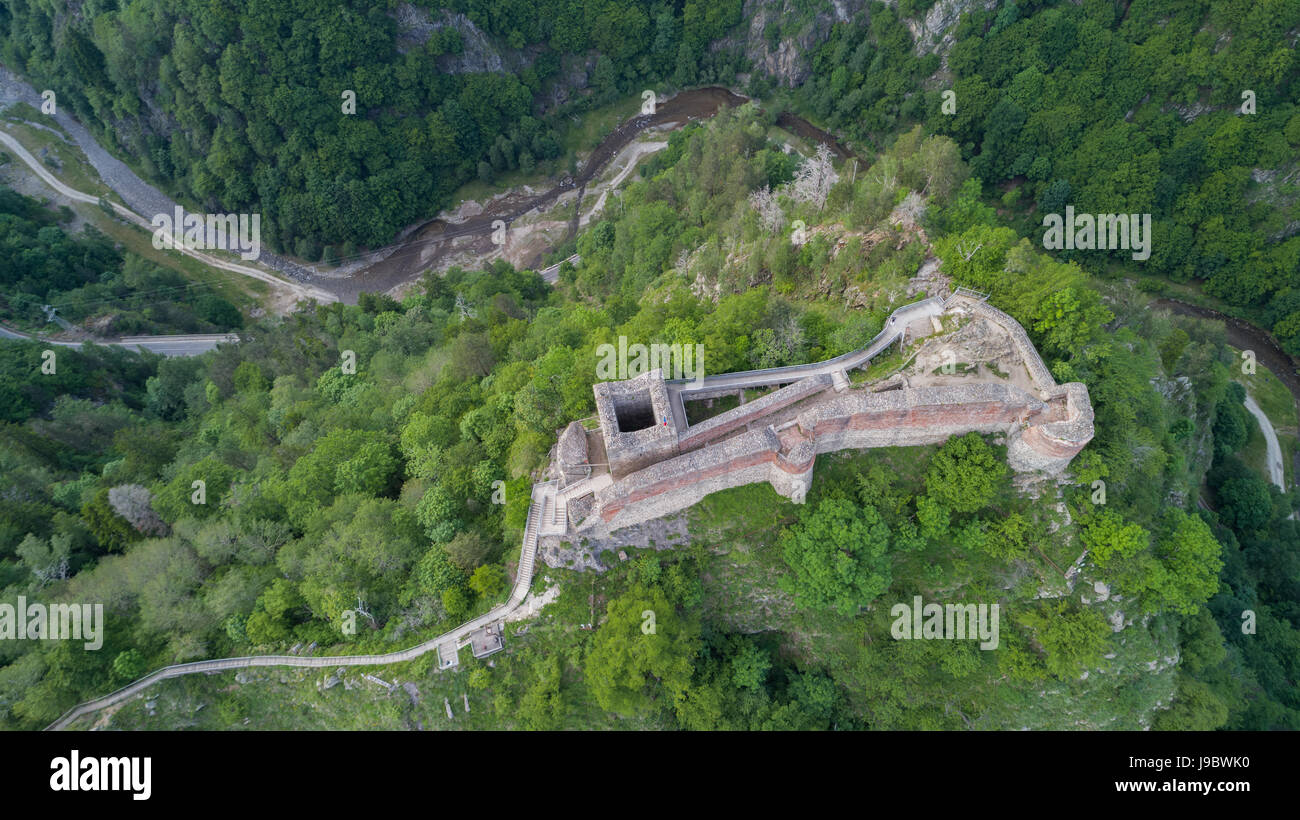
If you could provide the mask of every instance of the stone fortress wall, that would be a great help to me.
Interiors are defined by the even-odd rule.
[[[658,369],[627,381],[595,384],[598,416],[608,455],[609,479],[594,485],[590,504],[573,506],[591,512],[584,521],[572,521],[581,530],[596,527],[608,531],[654,519],[692,506],[713,492],[765,480],[781,495],[801,504],[807,491],[817,455],[845,449],[933,444],[972,431],[1006,436],[1009,466],[1021,473],[1060,474],[1093,436],[1093,414],[1085,384],[1057,385],[1022,327],[1014,319],[979,299],[956,295],[946,300],[941,315],[952,317],[963,315],[987,319],[1008,333],[1038,395],[1014,385],[987,381],[941,386],[902,387],[875,392],[868,386],[850,387],[845,373],[811,373],[767,395],[695,425],[680,429]],[[620,428],[620,419],[643,419],[647,408],[655,412],[655,426],[631,431]],[[623,409],[639,403],[640,415]],[[735,374],[727,376],[734,390]]]

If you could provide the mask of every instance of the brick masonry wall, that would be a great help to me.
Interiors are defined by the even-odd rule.
[[[632,470],[596,494],[596,508],[609,531],[656,518],[690,507],[713,492],[760,481],[768,481],[778,494],[799,501],[809,485],[816,454],[848,449],[929,444],[974,431],[983,434],[1001,433],[1007,436],[1008,462],[1017,472],[1040,471],[1052,474],[1061,472],[1093,436],[1093,412],[1085,384],[1057,385],[1023,329],[1008,315],[982,302],[965,299],[962,306],[1003,326],[1012,336],[1040,395],[1035,396],[1010,385],[989,383],[870,392],[859,389],[822,396],[779,435],[771,427],[742,434]],[[826,388],[811,384],[792,392],[793,385],[764,398],[774,400],[765,406],[756,402],[721,415],[702,431],[704,438],[727,434],[777,409]],[[645,447],[637,455],[650,458],[652,447]],[[803,394],[789,402],[776,396]]]
[[[763,416],[777,411],[832,387],[831,376],[818,375],[806,378],[757,399],[690,427],[679,441],[679,449],[684,452],[718,438],[744,426]]]

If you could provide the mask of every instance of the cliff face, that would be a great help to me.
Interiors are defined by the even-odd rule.
[[[734,32],[713,45],[714,50],[741,48],[756,70],[771,75],[781,85],[792,87],[802,84],[811,72],[811,54],[819,44],[826,40],[834,24],[850,21],[866,8],[867,0],[829,0],[815,13],[801,12],[793,0],[746,0],[743,6],[743,22]]]
[[[781,86],[794,87],[802,84],[811,73],[811,55],[829,36],[833,25],[855,21],[862,23],[869,21],[868,0],[825,0],[814,10],[807,10],[807,3],[796,0],[744,0],[742,22],[728,35],[712,44],[712,51],[741,49],[756,70],[772,76]],[[448,11],[434,12],[402,2],[392,12],[399,26],[398,49],[404,50],[424,44],[437,32],[450,27],[460,34],[462,51],[439,58],[439,68],[448,73],[501,72],[515,73],[532,64],[541,47],[514,48],[487,34],[465,15]],[[962,14],[972,10],[994,8],[998,0],[939,0],[922,15],[906,21],[920,54],[940,53],[945,56],[955,41],[954,30]],[[566,54],[563,60],[564,83],[570,94],[587,88],[594,58]],[[558,99],[547,101],[551,105],[564,101]],[[895,0],[884,0],[888,5],[895,6]]]
[[[461,53],[444,55],[437,60],[439,69],[448,74],[498,72],[515,73],[530,65],[537,51],[537,47],[518,49],[497,42],[470,20],[466,15],[443,10],[437,13],[402,2],[392,11],[398,25],[398,50],[403,52],[426,43],[435,33],[448,28],[456,30],[460,34]]]
[[[731,34],[713,45],[714,50],[741,47],[756,70],[769,74],[781,85],[791,87],[801,85],[811,73],[811,55],[818,45],[826,40],[835,24],[853,21],[864,23],[869,21],[868,0],[826,0],[816,12],[801,11],[795,0],[746,0],[743,7],[744,22]],[[955,41],[955,28],[962,15],[972,10],[996,8],[998,0],[939,0],[922,15],[905,21],[916,41],[916,52],[922,55],[937,53],[945,58]],[[896,6],[896,0],[884,0],[887,6]]]
[[[916,42],[916,53],[923,55],[937,53],[945,58],[944,63],[946,69],[946,56],[955,42],[955,28],[963,14],[979,9],[989,10],[997,6],[997,0],[938,0],[922,17],[905,21]]]

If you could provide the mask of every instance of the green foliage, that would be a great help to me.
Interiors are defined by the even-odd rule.
[[[136,680],[142,676],[147,670],[146,660],[140,652],[134,649],[128,649],[119,653],[114,659],[112,665],[112,677],[116,680],[124,683]]]
[[[281,499],[292,520],[301,524],[335,494],[351,493],[372,496],[390,491],[398,463],[386,438],[361,430],[338,429],[328,432],[317,441],[312,451],[298,460],[289,471]]]
[[[451,5],[511,49],[529,48],[531,64],[515,74],[495,72],[448,73],[444,56],[462,52],[461,31],[451,25],[430,33],[425,43],[399,47],[398,25],[382,4],[348,1],[324,9],[302,0],[261,7],[212,8],[205,0],[147,0],[119,10],[115,4],[90,5],[68,25],[56,25],[57,11],[37,3],[17,7],[3,19],[4,62],[27,74],[38,88],[58,88],[70,109],[105,142],[139,158],[147,174],[194,201],[212,203],[225,212],[261,211],[264,243],[315,261],[341,243],[371,248],[389,242],[401,228],[435,215],[463,182],[517,169],[529,174],[539,162],[557,171],[565,114],[641,89],[672,74],[679,85],[735,77],[737,54],[713,52],[708,46],[740,20],[741,0],[648,8],[625,0],[602,0],[594,6],[547,0],[542,3],[459,1]],[[546,122],[533,117],[534,107],[568,80],[559,72],[561,55],[583,54],[597,49],[593,99],[578,101]],[[159,115],[174,126],[163,131],[152,121]],[[347,91],[355,101],[355,114],[344,109]],[[205,316],[220,317],[221,310],[203,306]]]
[[[67,220],[36,200],[0,186],[0,296],[0,322],[30,330],[46,333],[51,327],[41,306],[51,305],[58,309],[58,316],[80,326],[92,321],[100,334],[121,336],[157,333],[203,333],[230,330],[244,325],[239,309],[217,293],[196,290],[175,271],[157,266],[133,254],[121,254],[112,240],[90,224],[74,235],[59,224]]]
[[[1031,47],[1070,53],[1071,32],[1028,8],[959,23],[957,142],[913,128],[853,184],[837,185],[822,223],[877,228],[906,188],[928,191],[927,230],[954,281],[985,290],[1033,333],[1055,375],[1088,384],[1098,435],[1071,465],[1078,487],[1060,486],[1071,516],[1012,491],[1001,454],[974,434],[947,441],[928,464],[913,451],[821,459],[810,505],[798,510],[759,485],[709,497],[704,535],[576,582],[557,569],[561,592],[538,625],[583,623],[608,600],[598,631],[540,628],[516,637],[493,669],[475,668],[468,685],[494,704],[473,717],[531,729],[624,726],[706,729],[985,728],[1119,717],[1134,724],[1173,694],[1156,728],[1276,728],[1296,725],[1295,528],[1261,479],[1221,453],[1207,477],[1216,514],[1190,515],[1208,436],[1232,444],[1215,419],[1236,412],[1220,340],[1199,326],[1155,317],[1072,262],[1049,259],[980,199],[988,175],[1018,174],[1003,199],[1011,207],[1100,194],[1046,149],[1013,154],[1029,131],[1060,126],[1033,102],[1056,78],[1041,66],[990,79],[963,41],[1015,31],[1028,19],[1046,27]],[[507,588],[501,547],[519,542],[532,485],[560,426],[590,414],[595,345],[618,339],[703,344],[707,371],[821,359],[859,346],[878,331],[886,304],[926,256],[922,242],[838,245],[826,235],[799,249],[760,233],[744,198],[790,170],[752,107],[680,131],[577,244],[583,261],[551,292],[537,276],[501,265],[431,277],[401,302],[373,295],[259,324],[240,347],[193,359],[122,358],[117,351],[60,351],[59,376],[35,376],[39,345],[1,345],[0,586],[105,602],[122,622],[126,643],[79,655],[38,645],[0,663],[0,723],[37,728],[77,700],[112,689],[135,667],[318,642],[346,653],[432,637],[497,601]],[[181,86],[212,69],[225,112],[259,112],[245,124],[205,113],[203,101],[176,101],[185,133],[151,160],[161,166],[208,134],[213,143],[169,169],[213,198],[237,197],[243,141],[283,224],[339,242],[323,214],[402,213],[406,188],[374,208],[349,198],[384,170],[351,168],[325,145],[299,139],[290,158],[275,146],[318,123],[269,124],[262,100],[242,99],[280,71],[240,73],[264,59],[265,30],[217,29],[198,11],[193,29],[143,26],[138,4],[110,18],[88,9],[96,36],[51,50],[89,73],[71,86],[98,89],[85,110],[102,111],[126,61],[109,28],[128,25],[147,49],[163,47]],[[473,98],[510,85],[430,73],[413,86],[364,72],[344,77],[312,74],[397,96],[338,129],[362,148],[357,163],[385,163],[371,148],[407,120],[420,120],[409,157],[454,157],[438,187],[482,158],[499,174],[544,157],[545,125],[492,120],[510,100]],[[838,26],[815,85],[844,64],[843,89],[872,102],[859,127],[874,140],[923,115],[924,95],[909,110],[905,76],[890,78],[889,59],[917,60],[902,25],[885,10],[864,30]],[[996,654],[951,641],[889,641],[873,601],[917,594],[1002,602],[1016,617]],[[643,33],[649,68],[703,77],[722,63],[687,45],[740,9],[688,7],[681,12],[615,13],[598,35],[608,49],[627,31]],[[1097,575],[1145,613],[1113,640],[1101,605],[1025,602],[1083,546]],[[503,38],[579,51],[598,34],[581,14],[535,32],[513,5],[478,17]],[[143,539],[106,503],[108,487],[145,483],[172,535]],[[1170,652],[1178,639],[1183,661],[1176,678],[1135,672],[1153,649]],[[599,63],[597,94],[632,81],[611,59]],[[1041,680],[1052,674],[1083,694],[1065,709]],[[1105,479],[1110,499],[1104,511],[1080,506],[1092,480]],[[457,47],[441,33],[413,59],[375,51],[404,65]],[[1229,229],[1204,235],[1226,262],[1239,252]],[[852,282],[871,300],[867,309],[844,309],[840,292]],[[1253,133],[1216,129],[1205,156]],[[454,95],[426,94],[437,113],[418,117],[420,82]],[[1259,635],[1239,638],[1242,609],[1259,613]],[[357,350],[360,374],[339,371],[339,349]],[[334,56],[360,45],[330,36],[319,46]],[[969,181],[961,153],[988,150]],[[350,612],[365,629],[359,639],[336,628]],[[223,701],[215,710],[228,725],[245,707]],[[311,105],[280,99],[285,111],[309,118]],[[192,481],[206,481],[206,504],[191,504]],[[1180,149],[1175,165],[1196,165],[1196,152]],[[328,190],[328,207],[301,194]],[[1077,679],[1108,660],[1108,674]],[[104,43],[102,67],[86,44]],[[240,12],[236,23],[279,12]]]
[[[1063,601],[1055,604],[1046,604],[1018,616],[1017,621],[1029,631],[1044,654],[1044,661],[1049,672],[1062,680],[1077,677],[1086,667],[1099,662],[1112,632],[1104,617],[1094,609],[1072,606]]]
[[[972,432],[959,437],[949,439],[933,458],[926,476],[927,495],[936,502],[957,513],[975,512],[987,505],[994,495],[1000,482],[1007,472],[1007,468],[978,434]]]
[[[506,588],[506,576],[504,568],[495,564],[485,564],[475,569],[468,581],[469,587],[483,599],[493,599]]]
[[[1150,534],[1140,525],[1125,522],[1119,514],[1106,510],[1097,513],[1086,520],[1082,528],[1080,539],[1089,550],[1091,560],[1103,569],[1110,564],[1113,559],[1130,559],[1150,544]]]
[[[685,691],[691,675],[691,661],[698,650],[699,625],[680,613],[661,588],[636,585],[608,603],[606,619],[597,632],[584,664],[588,685],[602,709],[631,716],[650,709],[656,697],[677,698]]]
[[[799,606],[813,610],[830,610],[846,615],[872,602],[890,585],[890,567],[885,555],[890,542],[890,531],[874,507],[857,505],[848,499],[832,497],[806,509],[797,524],[781,533],[782,557],[795,574],[790,588]]]
[[[1174,283],[1198,279],[1209,293],[1266,324],[1293,353],[1300,341],[1300,306],[1293,287],[1298,242],[1279,226],[1295,218],[1295,194],[1272,181],[1256,186],[1261,168],[1279,172],[1294,158],[1296,61],[1283,33],[1300,21],[1300,13],[1291,4],[1253,8],[1155,2],[1124,12],[1122,23],[1104,6],[1008,3],[993,11],[974,11],[958,24],[947,66],[955,77],[956,112],[944,109],[940,91],[928,92],[924,116],[928,129],[955,139],[981,183],[1022,192],[1019,203],[1037,203],[1036,212],[1022,207],[1012,215],[1027,232],[1041,232],[1043,216],[1073,205],[1078,213],[1152,213],[1152,255],[1141,267]],[[828,105],[821,97],[855,69],[839,60],[814,64],[814,80],[804,86],[803,96],[818,113]],[[914,70],[916,56],[886,51],[876,71],[904,77]],[[1133,265],[1126,249],[1107,252],[1063,252],[1063,256],[1105,265]],[[1257,96],[1257,113],[1243,113],[1241,88]],[[969,222],[949,219],[950,229],[963,230]]]

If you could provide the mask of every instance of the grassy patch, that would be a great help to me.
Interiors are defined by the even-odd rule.
[[[910,350],[900,350],[895,347],[890,347],[885,353],[874,358],[865,370],[861,369],[854,370],[849,374],[851,382],[856,383],[867,382],[886,377],[902,367],[910,358]]]
[[[688,425],[694,425],[740,406],[739,398],[735,394],[706,399],[691,400],[683,402]]]
[[[79,148],[62,137],[43,128],[36,127],[25,120],[7,116],[4,130],[19,142],[38,160],[43,162],[48,171],[66,185],[87,194],[104,197],[117,202],[123,201],[101,179]],[[37,123],[51,127],[58,127],[52,118],[37,114]],[[27,167],[16,155],[12,161]],[[42,149],[47,152],[46,157],[41,156]],[[54,165],[48,161],[53,157]]]
[[[567,155],[579,155],[592,151],[621,123],[639,113],[641,104],[640,95],[621,99],[611,104],[594,109],[580,116],[572,115],[566,121],[568,125],[561,137],[561,145]]]

